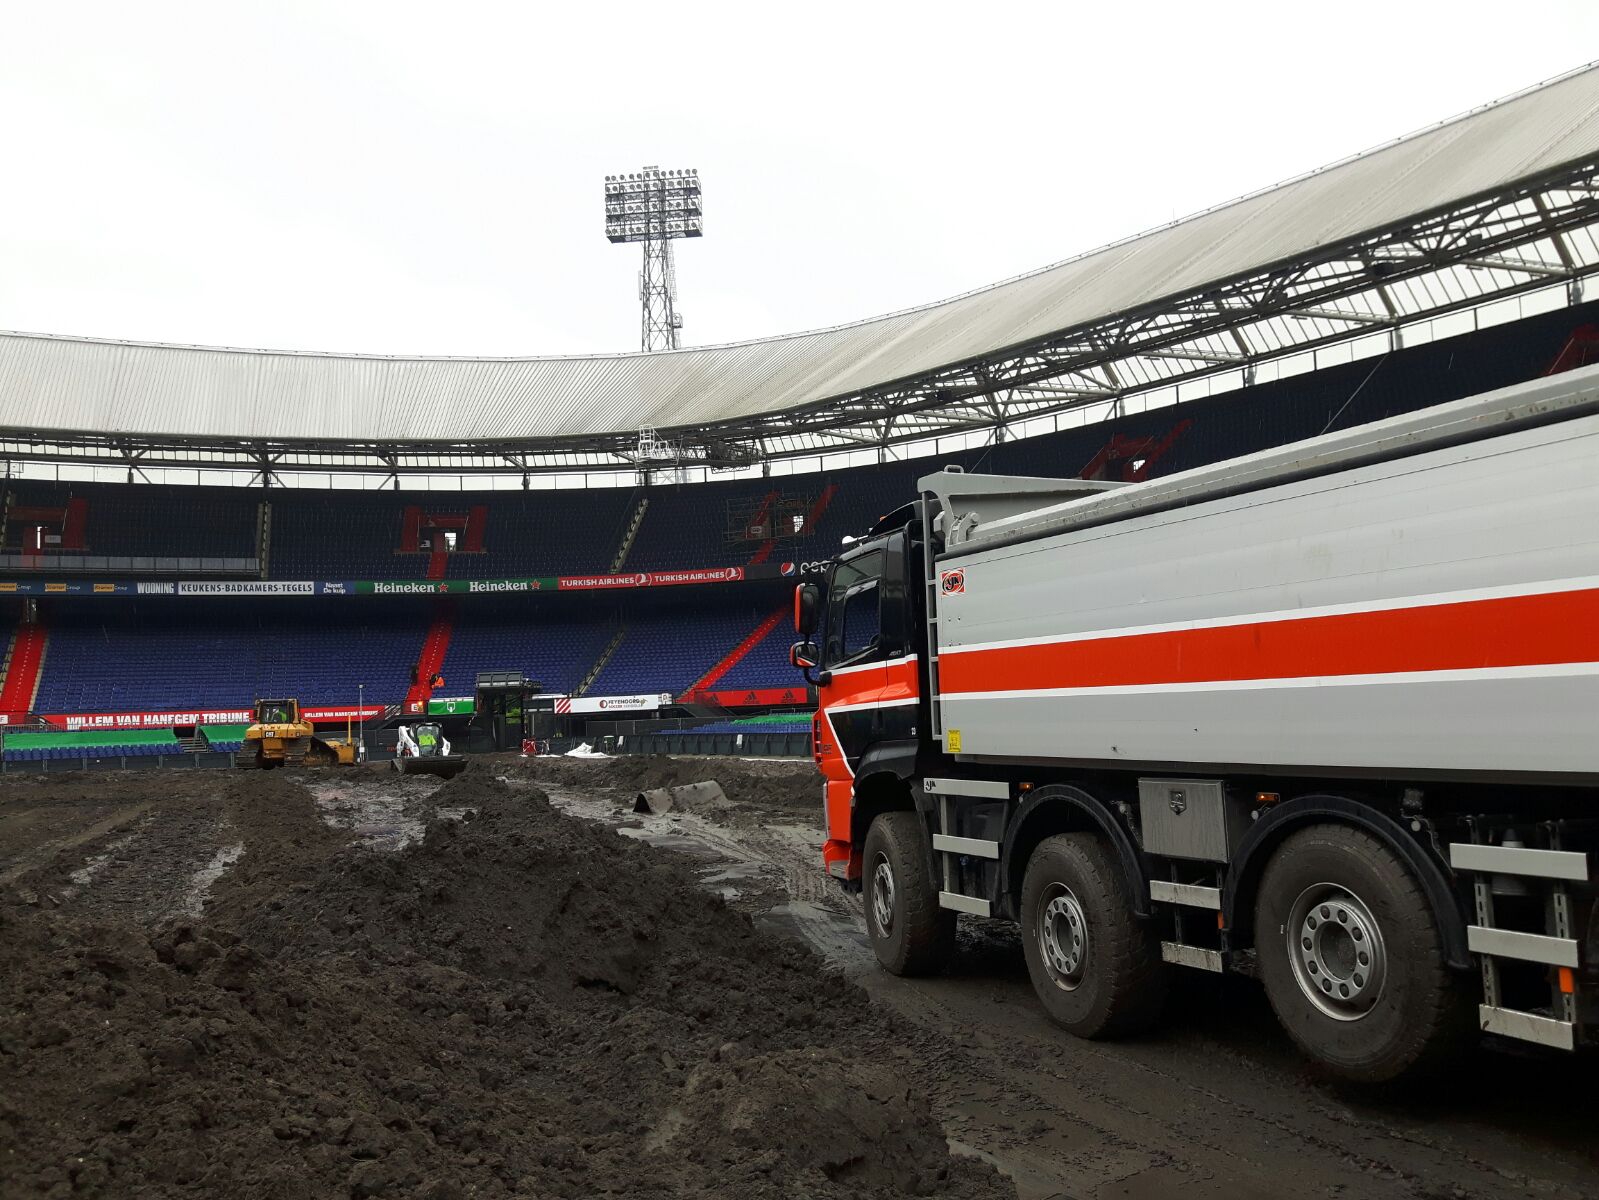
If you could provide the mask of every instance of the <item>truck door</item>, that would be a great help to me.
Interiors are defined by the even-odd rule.
[[[889,663],[899,649],[884,632],[885,550],[881,546],[838,563],[831,573],[824,619],[815,749],[818,762],[825,779],[828,840],[823,853],[828,870],[835,875],[852,879],[859,874],[858,848],[851,854],[851,801],[855,769],[870,746],[884,737],[884,708],[890,688]]]

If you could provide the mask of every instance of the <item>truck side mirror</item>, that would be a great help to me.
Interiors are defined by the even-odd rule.
[[[817,667],[819,660],[819,652],[817,647],[812,641],[799,641],[791,645],[790,656],[791,665],[799,669],[807,670]]]
[[[794,618],[795,630],[803,638],[808,638],[815,630],[820,597],[820,590],[814,582],[796,585],[794,603]]]

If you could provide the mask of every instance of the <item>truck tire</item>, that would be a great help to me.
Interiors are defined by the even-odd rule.
[[[1259,973],[1279,1022],[1303,1052],[1331,1075],[1359,1083],[1385,1082],[1442,1060],[1471,1029],[1469,998],[1461,980],[1447,967],[1436,918],[1420,886],[1389,846],[1367,832],[1336,824],[1320,824],[1289,835],[1271,856],[1261,879],[1255,908],[1255,942]]]
[[[1132,1034],[1148,1028],[1160,1017],[1168,981],[1156,932],[1133,913],[1125,879],[1102,839],[1088,833],[1071,833],[1048,837],[1037,846],[1028,862],[1023,883],[1021,909],[1024,953],[1034,989],[1051,1019],[1067,1031],[1084,1038],[1107,1038]]]
[[[922,818],[915,812],[897,811],[878,815],[869,829],[863,851],[863,895],[868,933],[877,959],[890,973],[902,976],[928,975],[943,969],[954,950],[956,913],[939,907],[938,892]]]

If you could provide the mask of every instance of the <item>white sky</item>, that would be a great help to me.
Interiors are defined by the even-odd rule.
[[[676,244],[685,344],[720,342],[835,324],[943,298],[1074,254],[1324,164],[1569,69],[1599,53],[1599,3],[1216,3],[754,4],[322,3],[0,2],[0,328],[207,344],[388,353],[528,354],[637,349],[639,248],[604,241],[602,176],[643,166],[698,167],[705,187],[706,238]]]

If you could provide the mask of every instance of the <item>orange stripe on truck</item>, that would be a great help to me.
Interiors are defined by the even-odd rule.
[[[1079,687],[1106,687],[1397,673],[1599,662],[1599,588],[1247,623],[965,651],[956,646],[942,651],[941,690],[949,694]]]

